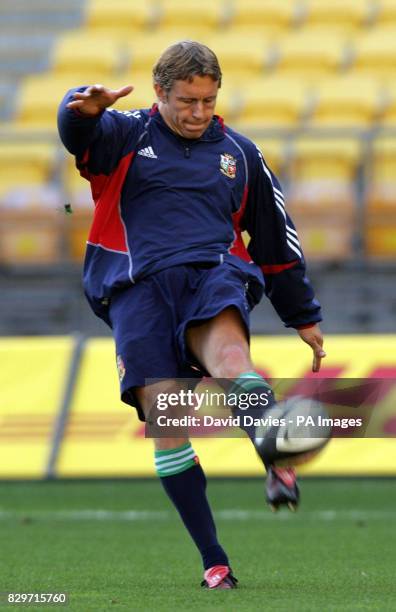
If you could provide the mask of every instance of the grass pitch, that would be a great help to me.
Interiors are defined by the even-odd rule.
[[[0,483],[0,592],[69,592],[68,610],[85,612],[114,611],[198,611],[215,610],[227,612],[262,611],[396,611],[396,482],[391,480],[304,480],[301,485],[303,501],[300,510],[294,515],[285,510],[274,516],[264,504],[262,482],[258,480],[234,480],[210,481],[208,491],[216,516],[220,538],[230,557],[234,571],[239,580],[239,588],[233,591],[209,592],[198,587],[202,574],[199,557],[158,481]],[[29,610],[41,610],[47,606],[30,606]]]

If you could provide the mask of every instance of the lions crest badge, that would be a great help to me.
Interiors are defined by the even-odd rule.
[[[234,179],[236,176],[236,171],[237,169],[236,164],[236,160],[231,154],[225,153],[220,155],[220,170],[226,177]]]

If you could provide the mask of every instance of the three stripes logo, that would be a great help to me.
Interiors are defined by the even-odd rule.
[[[258,146],[256,144],[256,147],[261,164],[264,171],[271,183],[273,191],[275,204],[284,219],[286,228],[286,240],[287,244],[292,251],[297,254],[300,259],[302,258],[301,246],[298,239],[298,235],[295,229],[289,225],[289,221],[286,215],[284,197],[279,184],[274,184],[275,179],[265,164],[264,159]]]
[[[158,157],[154,152],[151,146],[148,146],[138,151],[138,155],[154,159],[158,159]]]

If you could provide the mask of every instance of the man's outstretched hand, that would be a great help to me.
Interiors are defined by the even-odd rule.
[[[112,90],[107,88],[102,85],[97,84],[97,85],[90,86],[82,92],[74,92],[74,101],[68,103],[66,107],[77,110],[84,115],[91,116],[95,116],[99,114],[108,107],[112,105],[120,98],[128,95],[134,90],[133,86],[125,86],[116,90]]]
[[[302,340],[308,344],[312,348],[313,352],[313,357],[312,372],[319,372],[321,364],[321,359],[327,356],[323,348],[323,338],[322,333],[318,324],[315,324],[314,326],[304,329],[299,329],[297,330]]]

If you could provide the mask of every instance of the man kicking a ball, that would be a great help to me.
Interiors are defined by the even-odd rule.
[[[97,84],[68,91],[59,110],[59,133],[66,148],[75,156],[79,172],[90,181],[96,210],[88,240],[84,271],[84,289],[94,312],[111,327],[115,339],[122,400],[137,408],[140,419],[146,420],[158,394],[180,390],[179,379],[207,376],[232,380],[237,390],[258,393],[268,390],[268,383],[254,371],[249,348],[249,313],[265,293],[286,326],[296,328],[301,338],[313,349],[313,371],[318,372],[324,352],[322,335],[318,325],[321,309],[306,278],[304,260],[296,231],[285,210],[282,189],[253,142],[226,126],[214,112],[222,75],[215,53],[199,42],[181,41],[165,50],[152,71],[157,102],[151,109],[122,112],[109,108],[120,98],[132,92],[131,85],[115,91]],[[203,585],[211,589],[233,588],[236,584],[227,555],[218,541],[214,521],[206,496],[206,478],[187,436],[155,439],[155,462],[157,473],[202,556],[204,571]],[[275,467],[277,455],[255,446],[267,470],[267,500],[275,506],[284,503],[296,506],[299,497],[294,472]],[[246,230],[251,238],[246,250],[240,233]],[[255,444],[255,432],[251,429],[246,431]],[[166,379],[147,385],[146,379]]]

